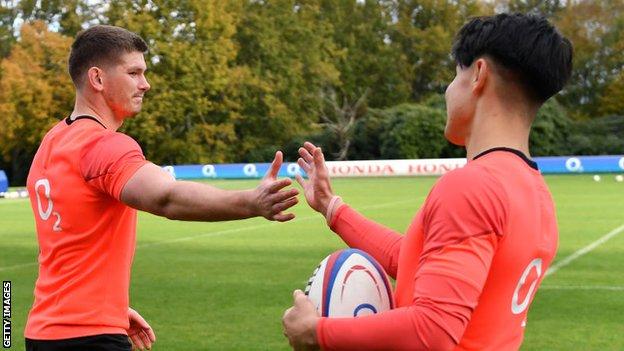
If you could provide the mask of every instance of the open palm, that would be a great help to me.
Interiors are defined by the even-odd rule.
[[[304,195],[309,206],[324,215],[326,214],[328,205],[334,195],[331,186],[328,169],[325,164],[324,156],[320,148],[309,142],[305,142],[303,147],[299,148],[299,155],[301,156],[297,161],[299,165],[306,173],[308,177],[308,182],[302,176],[296,175],[297,180],[304,190]]]

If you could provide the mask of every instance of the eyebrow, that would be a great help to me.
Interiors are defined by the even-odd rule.
[[[146,68],[144,68],[140,66],[131,66],[127,68],[127,71],[139,71],[146,72],[149,70]]]

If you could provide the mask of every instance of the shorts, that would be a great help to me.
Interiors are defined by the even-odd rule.
[[[132,347],[127,335],[119,334],[102,334],[75,338],[56,340],[39,340],[25,339],[26,351],[131,351]]]

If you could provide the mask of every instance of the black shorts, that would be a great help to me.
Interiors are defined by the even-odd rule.
[[[58,340],[39,340],[25,339],[26,351],[131,351],[132,347],[127,335],[119,334],[104,334],[98,335]]]

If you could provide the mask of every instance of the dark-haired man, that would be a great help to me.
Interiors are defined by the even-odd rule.
[[[477,18],[466,24],[458,33],[453,50],[457,66],[455,78],[446,91],[447,113],[446,138],[457,145],[465,145],[469,162],[464,168],[450,172],[439,179],[404,236],[367,219],[345,204],[333,194],[321,150],[308,142],[300,149],[299,163],[309,175],[309,182],[299,178],[310,206],[327,217],[329,225],[349,246],[364,250],[373,255],[396,280],[396,309],[375,315],[355,318],[319,318],[310,302],[300,290],[294,292],[294,305],[283,317],[285,333],[296,350],[443,350],[517,350],[522,343],[528,308],[556,252],[558,237],[553,201],[535,162],[530,159],[528,142],[531,124],[540,106],[549,98],[561,90],[572,71],[572,46],[544,18],[534,16],[501,14],[496,16]]]
[[[196,221],[220,221],[262,216],[270,220],[287,221],[295,217],[282,212],[297,203],[297,189],[284,189],[292,182],[288,179],[276,180],[283,156],[278,152],[267,175],[254,190],[226,191],[199,183],[176,181],[158,166],[146,161],[139,146],[132,138],[116,131],[124,121],[140,112],[145,93],[151,88],[145,77],[146,64],[143,56],[148,47],[139,36],[119,27],[97,26],[80,33],[73,44],[69,60],[69,71],[76,89],[75,107],[71,115],[58,123],[45,136],[36,154],[28,176],[27,184],[35,217],[39,247],[39,274],[35,288],[35,301],[29,314],[25,332],[27,350],[47,351],[56,350],[114,351],[131,349],[129,338],[136,348],[150,348],[156,337],[150,327],[137,312],[129,308],[128,297],[131,265],[135,247],[136,209],[173,219]]]

